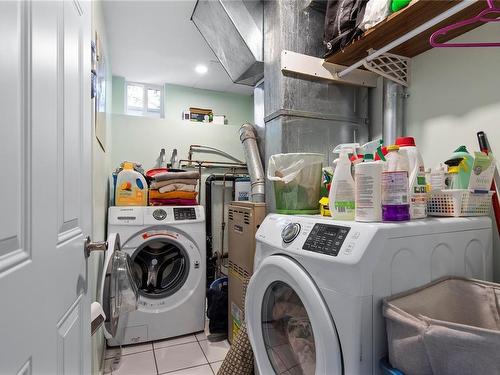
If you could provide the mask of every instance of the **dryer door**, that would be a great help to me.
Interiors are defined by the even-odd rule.
[[[265,259],[252,277],[247,290],[245,314],[249,338],[255,355],[258,368],[260,374],[302,374],[306,375],[323,374],[335,375],[342,374],[343,369],[341,348],[335,326],[328,309],[318,289],[308,273],[295,261],[283,255],[273,255]]]
[[[132,273],[133,268],[130,256],[121,250],[119,234],[111,233],[108,237],[108,248],[105,253],[105,258],[100,291],[100,302],[106,315],[106,319],[104,325],[104,333],[106,338],[112,338],[117,336],[118,332],[119,321],[127,318],[127,313],[137,309],[138,299],[138,290],[133,278]],[[119,324],[124,327],[127,324]]]

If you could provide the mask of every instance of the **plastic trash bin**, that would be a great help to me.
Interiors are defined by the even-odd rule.
[[[221,278],[214,280],[211,284],[207,294],[207,316],[209,320],[209,328],[210,334],[222,334],[227,336],[228,320],[228,277],[221,277]]]
[[[482,374],[500,375],[500,284],[455,277],[447,277],[410,291],[384,299],[383,310],[387,329],[389,360],[392,365],[407,375],[419,374],[434,375]]]
[[[267,178],[274,183],[276,209],[278,213],[287,214],[315,214],[319,213],[319,205],[322,167],[324,159],[324,154],[306,153],[273,154],[269,160]]]

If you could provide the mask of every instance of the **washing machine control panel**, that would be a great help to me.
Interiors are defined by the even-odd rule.
[[[182,208],[175,207],[174,209],[173,207],[174,214],[174,218],[176,221],[185,220],[196,220],[196,211],[194,207],[190,207]]]
[[[341,226],[325,224],[318,224],[320,223],[314,225],[305,242],[302,248],[303,250],[315,252],[333,256],[337,256],[351,228]]]

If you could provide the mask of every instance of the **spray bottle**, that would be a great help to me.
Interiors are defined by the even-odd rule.
[[[374,155],[378,154],[383,156],[382,152],[381,154],[381,150],[383,143],[383,139],[379,138],[368,142],[359,147],[358,152],[360,154],[366,155],[369,154]]]
[[[355,200],[354,181],[351,172],[351,162],[349,158],[349,153],[355,154],[359,144],[341,144],[336,147],[333,152],[340,154],[338,159],[336,165],[329,194],[329,205],[332,218],[338,220],[354,220],[355,208]]]

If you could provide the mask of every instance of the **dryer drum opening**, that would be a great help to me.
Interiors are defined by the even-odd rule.
[[[312,326],[304,304],[291,286],[281,281],[274,281],[267,289],[264,296],[261,313],[262,331],[264,342],[269,359],[276,373],[286,373],[291,372],[303,375],[314,375],[316,368],[316,350]]]
[[[134,275],[139,291],[140,295],[151,298],[164,298],[174,294],[183,286],[187,279],[189,272],[190,263],[188,254],[181,245],[164,238],[155,238],[142,244],[133,254],[132,259],[134,266]]]

